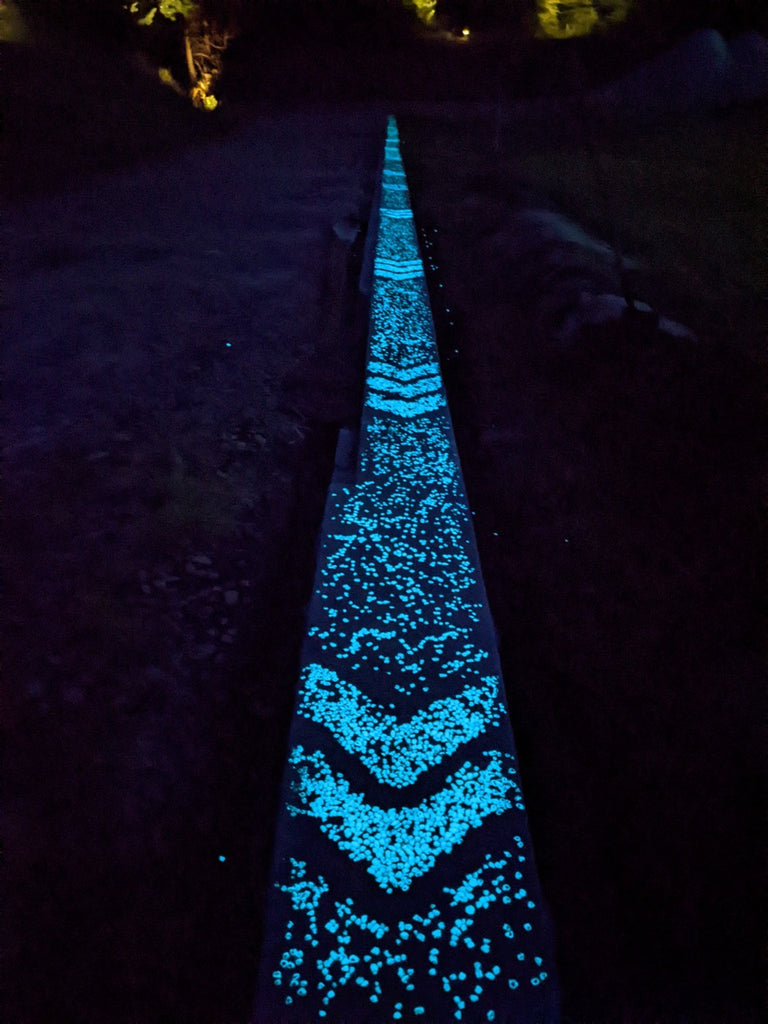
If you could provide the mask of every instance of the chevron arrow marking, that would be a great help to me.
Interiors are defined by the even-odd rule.
[[[385,377],[376,377],[370,376],[368,382],[369,389],[381,392],[391,392],[406,398],[419,397],[426,394],[442,390],[442,381],[438,376],[422,378],[411,384],[400,384]]]
[[[363,794],[352,792],[348,781],[342,774],[333,772],[321,751],[306,754],[302,746],[296,746],[288,761],[298,775],[292,784],[299,806],[289,805],[288,810],[293,815],[304,814],[319,820],[321,831],[354,861],[367,861],[368,871],[385,891],[408,890],[413,880],[423,875],[433,867],[439,855],[446,854],[463,841],[469,830],[480,827],[491,814],[501,814],[513,807],[524,810],[521,792],[514,778],[513,756],[499,751],[486,752],[487,764],[483,767],[467,762],[448,779],[444,788],[416,806],[386,809],[367,803]]]
[[[412,210],[408,207],[400,209],[401,208],[394,208],[380,207],[380,214],[393,219],[412,220],[413,216]]]
[[[375,258],[374,267],[374,272],[378,277],[396,280],[403,280],[423,276],[423,266],[419,258],[403,258],[395,259],[382,257]]]
[[[424,377],[439,377],[440,371],[439,365],[435,362],[430,360],[421,361],[414,365],[409,367],[396,366],[390,362],[369,358],[368,373],[375,376],[382,376],[390,378],[398,384],[407,384]]]
[[[457,695],[437,700],[400,724],[395,715],[386,712],[351,683],[346,682],[333,671],[311,663],[305,670],[301,701],[297,709],[298,713],[327,727],[344,750],[357,756],[380,782],[401,788],[412,784],[419,775],[498,722],[504,710],[498,698],[499,680],[494,676],[485,677],[480,685],[470,685]]]

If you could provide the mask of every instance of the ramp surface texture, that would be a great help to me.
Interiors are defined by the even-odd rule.
[[[284,784],[255,1017],[257,1024],[358,1024],[395,1021],[447,1024],[454,1021],[548,1024],[557,1020],[557,1002],[549,931],[536,874],[493,632],[439,366],[429,303],[394,119],[390,118],[386,138],[373,275],[366,393],[357,467],[338,469],[329,495]]]

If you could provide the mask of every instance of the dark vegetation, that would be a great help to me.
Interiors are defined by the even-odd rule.
[[[754,887],[760,875],[761,622],[759,553],[765,545],[758,514],[762,383],[754,353],[760,352],[761,322],[757,303],[741,309],[735,295],[716,313],[696,306],[679,282],[697,261],[695,246],[679,248],[677,288],[657,272],[644,285],[658,302],[700,332],[697,344],[613,325],[586,330],[577,346],[564,352],[538,330],[499,243],[505,220],[518,204],[532,202],[530,159],[513,134],[502,144],[493,170],[478,153],[480,129],[437,117],[402,121],[416,209],[436,269],[432,291],[449,397],[500,646],[540,869],[556,925],[568,1021],[749,1021],[759,1019],[760,913]],[[548,150],[564,162],[558,199],[573,215],[586,207],[577,146]],[[706,232],[709,216],[725,227],[744,199],[735,180],[721,210],[699,207],[698,230]],[[693,129],[674,141],[665,133],[665,153],[683,163],[706,152]],[[621,208],[630,246],[640,238],[648,215],[641,193],[638,213]],[[658,144],[652,135],[623,143],[624,157],[641,161]],[[727,146],[749,151],[757,123],[746,117]],[[608,230],[593,199],[593,224]]]
[[[3,188],[11,196],[54,190],[92,170],[111,168],[181,148],[232,129],[258,107],[321,101],[493,100],[565,93],[610,79],[674,42],[693,27],[707,25],[731,35],[750,27],[768,32],[768,16],[760,0],[712,0],[708,3],[643,0],[635,5],[631,18],[608,36],[601,34],[562,43],[535,38],[535,5],[527,0],[458,3],[443,0],[439,10],[446,28],[467,21],[480,29],[471,48],[414,28],[414,16],[397,0],[208,0],[202,8],[236,29],[224,57],[223,75],[216,92],[222,101],[215,118],[207,117],[158,80],[158,69],[165,66],[182,83],[185,75],[181,22],[156,18],[150,30],[139,27],[119,0],[18,0],[32,40],[26,45],[2,45],[6,84],[3,100]]]
[[[173,30],[148,39],[110,2],[22,3],[31,36],[25,45],[4,45],[4,192],[14,210],[89,182],[97,193],[106,173],[178,155],[205,183],[207,143],[235,138],[258,118],[387,100],[398,110],[417,217],[436,258],[435,309],[451,404],[505,671],[538,859],[558,935],[565,1014],[579,1024],[751,1024],[761,1018],[761,622],[758,611],[764,541],[760,526],[765,230],[764,103],[654,130],[589,131],[610,203],[598,199],[594,155],[550,106],[546,124],[517,133],[511,103],[519,96],[555,95],[610,78],[703,22],[728,32],[767,25],[762,3],[642,2],[634,21],[612,36],[562,46],[530,38],[524,5],[456,4],[486,31],[471,49],[424,37],[395,4],[242,2],[242,30],[227,55],[219,111],[203,114],[158,81],[157,66],[183,67]],[[5,486],[6,779],[5,1018],[15,1024],[223,1024],[248,1018],[273,824],[314,550],[337,429],[359,406],[363,332],[354,288],[360,250],[333,242],[310,255],[322,262],[303,309],[244,370],[226,366],[195,323],[181,324],[172,350],[118,354],[107,329],[95,330],[90,381],[58,379],[94,412],[92,437],[53,437],[27,454],[12,451]],[[697,331],[698,343],[593,328],[571,352],[558,351],[531,324],[494,239],[509,210],[530,196],[556,206],[641,259],[648,300]],[[49,242],[41,233],[37,270],[77,259],[79,240]],[[166,238],[129,256],[136,265],[164,267]],[[210,268],[212,318],[231,280]],[[156,367],[142,392],[133,367],[150,355]],[[370,196],[375,140],[360,185]],[[29,394],[42,372],[30,353]]]

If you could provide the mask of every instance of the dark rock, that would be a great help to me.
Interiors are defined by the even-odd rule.
[[[659,55],[600,91],[598,97],[614,111],[641,122],[654,119],[665,114],[686,115],[709,108],[726,106],[732,98],[732,83],[734,76],[734,59],[730,48],[719,32],[712,29],[701,29],[691,34],[670,50]]]

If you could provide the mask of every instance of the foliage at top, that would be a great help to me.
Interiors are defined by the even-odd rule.
[[[573,0],[567,3],[560,0],[538,0],[538,20],[541,31],[548,37],[560,39],[586,35],[601,27],[605,28],[623,20],[627,15],[631,6],[631,0],[603,0],[599,3],[592,0]]]
[[[199,6],[196,0],[161,0],[155,5],[149,5],[146,0],[135,0],[130,6],[130,10],[133,15],[137,16],[138,24],[145,26],[151,25],[158,11],[164,18],[173,21],[178,17],[188,20],[196,14]],[[147,12],[142,14],[142,9]]]

